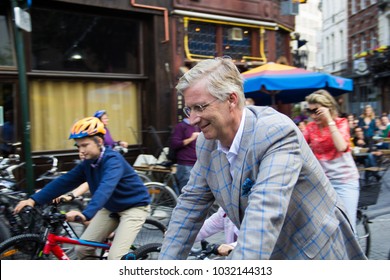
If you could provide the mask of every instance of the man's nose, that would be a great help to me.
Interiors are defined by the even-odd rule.
[[[200,120],[200,116],[195,112],[191,111],[189,118],[190,124],[190,125],[194,126],[199,123]]]

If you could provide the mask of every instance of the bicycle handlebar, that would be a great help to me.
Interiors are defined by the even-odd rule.
[[[206,240],[202,240],[201,243],[201,249],[197,250],[195,249],[191,249],[191,253],[193,253],[189,255],[192,256],[199,260],[203,260],[208,258],[211,255],[220,255],[218,251],[220,244],[215,243],[211,244],[207,241]],[[231,252],[230,250],[229,254]]]
[[[79,223],[83,223],[83,220],[81,216],[75,216],[75,222]]]

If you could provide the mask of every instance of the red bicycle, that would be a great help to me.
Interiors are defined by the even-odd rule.
[[[106,259],[112,242],[109,238],[104,242],[97,242],[80,239],[73,228],[66,220],[66,216],[58,210],[57,205],[54,204],[47,207],[42,213],[43,225],[42,230],[40,234],[31,233],[18,235],[10,238],[0,244],[0,260],[18,260],[41,259],[54,259],[65,260],[76,259],[74,245],[87,246],[96,248],[99,252],[96,257],[98,259]],[[129,251],[132,252],[144,245],[157,242],[161,242],[166,230],[166,226],[157,220],[149,217],[146,220],[134,243],[130,246]],[[137,259],[135,253],[133,259]],[[65,230],[66,235],[63,234]]]

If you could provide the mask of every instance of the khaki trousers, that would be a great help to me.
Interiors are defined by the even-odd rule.
[[[108,259],[111,260],[118,260],[129,251],[131,245],[135,239],[146,219],[150,214],[150,205],[144,206],[134,207],[118,213],[120,219],[116,218],[110,217],[111,212],[104,208],[97,212],[81,237],[81,239],[100,242],[104,241],[111,233],[115,231],[115,235],[109,252]],[[92,247],[76,246],[76,252],[79,259],[96,259],[96,249]]]

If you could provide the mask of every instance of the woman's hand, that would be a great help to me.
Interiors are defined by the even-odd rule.
[[[196,140],[198,136],[200,133],[201,132],[193,132],[191,136],[192,140]]]
[[[222,244],[218,247],[217,251],[218,249],[218,254],[222,256],[228,256],[230,252],[234,249],[234,247],[228,244]]]
[[[123,147],[126,148],[128,147],[128,143],[124,141],[119,141],[119,143],[118,144]]]
[[[333,119],[330,113],[329,108],[325,107],[319,107],[316,112],[317,116],[321,118],[323,120],[327,121],[328,123],[332,121],[333,121]]]

